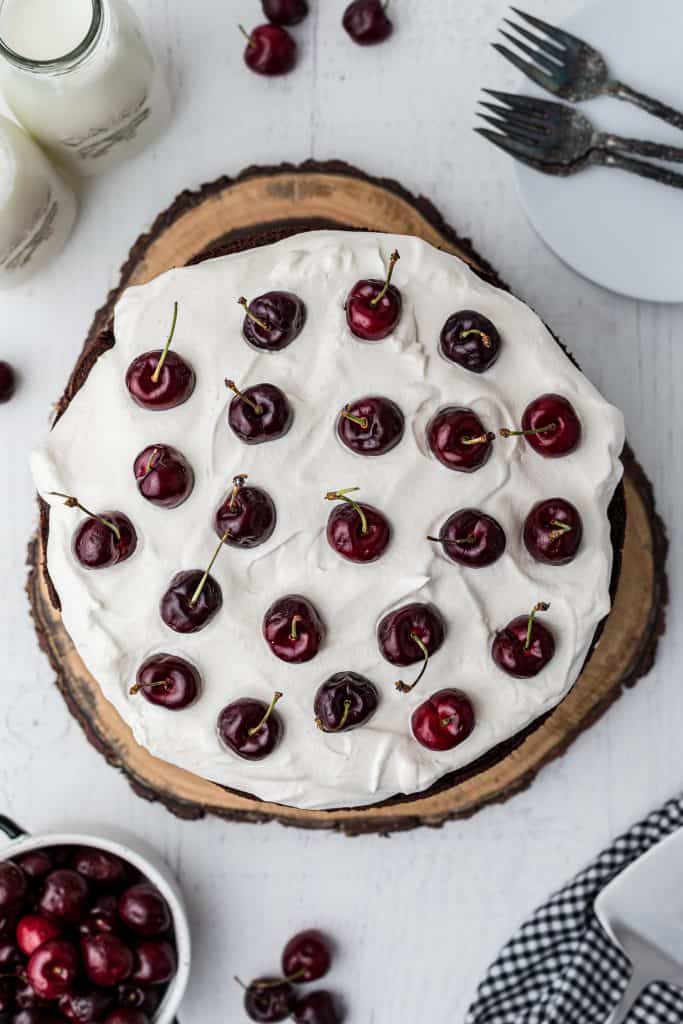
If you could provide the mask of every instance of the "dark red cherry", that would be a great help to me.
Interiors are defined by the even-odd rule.
[[[176,327],[178,304],[174,303],[172,326],[163,350],[149,351],[135,358],[129,366],[126,376],[126,386],[133,400],[143,408],[154,411],[161,411],[173,408],[185,402],[193,393],[196,381],[194,371],[187,362],[174,352],[168,352]]]
[[[379,396],[366,396],[345,406],[337,420],[337,435],[345,446],[357,454],[370,456],[381,455],[391,451],[402,439],[404,431],[404,416],[397,404],[390,399]]]
[[[286,74],[295,67],[297,56],[297,43],[284,27],[276,24],[262,24],[248,33],[240,26],[241,30],[247,41],[243,60],[252,71],[265,76],[274,76]]]
[[[160,935],[170,928],[172,919],[170,910],[167,902],[156,886],[149,882],[141,882],[130,887],[121,895],[118,905],[119,916],[126,926],[137,934],[146,937],[152,937]]]
[[[135,552],[137,545],[137,536],[134,526],[128,517],[120,511],[106,511],[99,513],[93,513],[80,503],[77,498],[57,492],[50,492],[53,496],[63,498],[66,506],[70,508],[77,508],[88,517],[79,524],[72,538],[72,551],[77,560],[85,569],[97,569],[110,567],[126,560]]]
[[[8,939],[0,942],[0,976],[10,975],[14,975],[20,972],[24,966],[25,962],[25,958],[14,941]]]
[[[344,671],[332,675],[317,690],[314,701],[315,724],[324,732],[333,732],[348,731],[361,725],[370,719],[376,710],[378,703],[378,693],[373,683],[360,674],[350,671]]]
[[[583,530],[581,517],[573,504],[562,498],[552,498],[536,503],[526,518],[524,529],[524,541],[529,552],[537,560],[549,564],[563,565],[573,561],[581,542]]]
[[[341,1024],[343,1018],[331,993],[325,990],[319,990],[311,993],[298,1000],[294,1010],[293,1018],[296,1024]]]
[[[439,348],[445,358],[475,373],[483,373],[493,365],[498,357],[500,349],[500,336],[494,324],[488,319],[475,311],[465,310],[453,314],[448,318],[441,332]]]
[[[72,861],[73,868],[80,874],[89,881],[105,885],[117,885],[124,881],[126,874],[126,864],[120,857],[108,851],[89,847],[80,847],[75,851]]]
[[[27,914],[19,919],[16,930],[17,945],[26,956],[31,956],[41,945],[49,940],[59,938],[62,929],[53,921],[41,915],[33,914]]]
[[[44,943],[34,952],[29,960],[26,970],[27,979],[35,992],[40,998],[48,1000],[58,999],[73,986],[79,970],[79,964],[77,950],[70,942],[59,939],[52,939]]]
[[[11,1013],[16,1007],[15,997],[16,991],[16,983],[15,979],[7,977],[0,977],[0,1020],[4,1024],[8,1024],[11,1020]]]
[[[161,995],[158,990],[141,986],[129,981],[121,983],[117,988],[117,1001],[120,1007],[142,1010],[151,1017],[156,1011],[161,1000]]]
[[[331,963],[331,949],[327,938],[318,930],[310,929],[299,933],[290,939],[286,945],[282,955],[282,970],[287,981],[295,983],[307,983],[320,979],[329,971]]]
[[[46,1000],[39,997],[27,979],[25,969],[19,971],[20,977],[15,988],[15,1003],[17,1008],[26,1010],[37,1009],[41,1009],[46,1007]]]
[[[467,508],[454,513],[442,525],[438,538],[430,537],[428,539],[440,544],[448,558],[457,563],[475,568],[488,566],[501,557],[506,547],[506,537],[502,527],[494,518],[477,509]]]
[[[134,474],[140,494],[153,504],[163,508],[172,509],[182,504],[191,495],[194,484],[194,473],[189,463],[183,454],[171,446],[160,444],[147,446],[136,458],[134,464]]]
[[[17,863],[28,878],[32,881],[36,881],[45,877],[53,869],[53,861],[51,855],[45,850],[34,850],[26,853],[17,858]]]
[[[199,697],[201,690],[201,677],[199,671],[188,661],[178,656],[160,652],[147,658],[137,671],[135,684],[130,688],[130,695],[140,693],[149,702],[172,711],[177,711],[191,706]]]
[[[0,911],[0,943],[15,938],[16,925],[20,916],[21,910],[21,904],[16,904],[12,906]]]
[[[245,990],[244,1001],[245,1010],[250,1019],[265,1024],[283,1021],[292,1015],[296,1000],[295,991],[288,982],[282,979],[265,977],[254,980]]]
[[[105,1018],[104,1024],[151,1024],[149,1016],[141,1009],[130,1007],[122,1007],[114,1010]]]
[[[306,18],[309,12],[308,0],[262,0],[263,11],[268,20],[276,24],[290,26],[298,24]]]
[[[485,430],[480,418],[471,410],[453,406],[441,408],[432,418],[427,425],[427,439],[430,449],[439,462],[450,469],[465,472],[473,472],[485,464],[491,453],[491,443],[495,438],[494,434]]]
[[[11,1019],[11,1024],[63,1024],[63,1019],[54,1015],[49,1009],[41,1009],[34,1008],[20,1010]],[[3,1020],[2,1024],[6,1024]]]
[[[325,496],[326,500],[338,500],[343,503],[335,507],[329,515],[326,530],[327,540],[331,547],[347,560],[359,563],[376,561],[385,551],[391,539],[392,532],[390,524],[382,512],[373,506],[353,501],[347,494],[359,488],[348,488],[344,490],[330,492]]]
[[[156,939],[144,939],[137,944],[134,951],[135,963],[131,978],[140,985],[158,985],[165,984],[173,978],[177,970],[177,959],[174,949],[168,941]]]
[[[303,663],[309,661],[317,654],[325,635],[325,627],[314,605],[303,596],[294,594],[283,597],[274,602],[265,613],[262,628],[263,635],[270,648],[277,657],[286,662],[293,663]]]
[[[245,339],[250,345],[260,351],[274,352],[284,349],[296,339],[303,329],[306,319],[306,307],[302,300],[293,293],[281,291],[274,291],[263,294],[249,302],[243,297],[238,300],[245,310],[242,332]]]
[[[276,692],[270,705],[261,700],[253,698],[242,698],[234,701],[223,708],[218,717],[217,728],[219,739],[230,751],[247,760],[260,760],[268,756],[280,742],[283,732],[282,720],[275,710],[275,706],[283,694]]]
[[[103,990],[94,988],[68,993],[60,998],[58,1006],[60,1013],[72,1024],[94,1024],[103,1020],[108,1012],[112,1009],[114,1001],[112,994]]]
[[[521,430],[500,429],[500,434],[503,438],[522,436],[535,451],[548,458],[557,458],[568,454],[575,450],[580,443],[582,430],[580,421],[571,403],[562,396],[550,393],[542,395],[529,404],[523,414]]]
[[[277,386],[266,383],[258,384],[241,391],[237,387],[233,381],[226,379],[225,384],[235,395],[230,404],[228,411],[228,421],[229,425],[238,438],[247,444],[258,444],[279,439],[289,431],[293,420],[293,411],[285,394]]]
[[[112,987],[130,976],[133,969],[133,954],[120,938],[114,935],[105,933],[100,933],[92,936],[86,936],[81,939],[81,951],[84,968],[89,979],[93,984],[104,987]]]
[[[469,737],[475,727],[475,716],[471,701],[463,691],[453,688],[447,688],[437,692],[415,709],[411,717],[411,727],[415,738],[423,746],[430,750],[437,751],[451,750]]]
[[[497,665],[508,674],[518,678],[530,678],[536,675],[549,663],[555,652],[555,642],[552,632],[535,618],[537,613],[548,610],[549,604],[540,602],[535,606],[530,615],[517,617],[495,636],[492,647],[492,656]]]
[[[409,693],[421,679],[427,667],[429,659],[442,645],[445,634],[445,622],[440,612],[434,605],[415,602],[404,606],[388,613],[380,621],[377,628],[377,638],[380,651],[389,662],[399,666],[406,666],[422,662],[422,669],[412,684],[408,685],[402,681],[397,681],[395,685],[400,692]]]
[[[269,539],[275,529],[276,521],[276,511],[274,503],[269,494],[262,488],[244,484],[247,476],[243,474],[234,478],[232,488],[218,509],[215,516],[214,527],[218,536],[225,536],[225,545],[247,549],[256,547]]]
[[[14,395],[16,388],[16,375],[11,365],[5,361],[0,361],[0,405],[8,402]]]
[[[13,861],[5,861],[0,864],[0,914],[18,905],[23,899],[27,890],[27,881],[23,872]]]
[[[221,609],[223,600],[221,587],[211,575],[211,570],[226,540],[226,535],[223,535],[206,570],[189,570],[176,573],[170,583],[160,602],[160,614],[164,622],[173,630],[180,633],[195,633],[206,627]]]
[[[43,892],[38,904],[39,912],[52,919],[70,924],[77,924],[84,915],[89,895],[88,885],[83,877],[75,871],[66,868],[53,871],[46,878]]]
[[[353,41],[360,45],[372,45],[386,40],[393,33],[393,25],[386,13],[387,3],[380,0],[354,0],[348,6],[344,14],[342,24]]]
[[[347,297],[345,306],[347,323],[352,333],[361,340],[373,342],[383,340],[397,327],[402,311],[402,302],[401,293],[391,282],[395,265],[400,257],[396,250],[390,257],[386,280],[366,279],[356,282]]]
[[[100,933],[120,934],[122,926],[117,910],[117,898],[115,894],[107,891],[100,893],[89,909],[87,916],[79,923],[79,934],[84,935],[94,935]]]

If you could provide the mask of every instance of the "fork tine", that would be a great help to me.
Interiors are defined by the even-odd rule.
[[[547,134],[547,121],[531,118],[524,114],[520,114],[505,108],[479,101],[480,105],[489,110],[503,122],[526,130],[538,136],[543,136]],[[480,110],[475,112],[480,116],[485,116]]]
[[[548,23],[532,15],[528,14],[513,6],[510,8],[520,17],[528,23],[539,29],[551,38],[555,40],[568,49],[574,49],[578,46],[583,46],[582,41],[575,36]]]
[[[532,32],[508,18],[504,18],[503,21],[521,35],[550,56],[555,57],[558,61],[562,61],[566,58],[566,53],[565,49],[555,45],[548,39],[543,36]]]
[[[545,118],[557,108],[558,104],[554,102],[532,97],[483,88],[482,91],[504,103],[516,112],[539,118]]]
[[[528,45],[503,29],[499,29],[501,35],[528,56],[536,63],[546,68],[551,74],[560,70],[562,66],[555,60],[547,56],[537,49]]]
[[[514,157],[537,164],[539,160],[536,148],[526,143],[512,140],[496,132],[483,128],[475,128],[474,130],[489,141]]]
[[[493,43],[492,45],[499,53],[519,70],[529,78],[548,91],[552,92],[556,92],[560,83],[552,76],[541,70],[534,65],[524,60],[506,47],[501,44]]]
[[[539,139],[541,133],[535,133],[527,127],[517,125],[510,121],[494,117],[478,112],[478,116],[497,129],[505,138],[520,142],[524,142],[533,143]]]

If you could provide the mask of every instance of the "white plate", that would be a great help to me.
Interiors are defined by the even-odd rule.
[[[659,302],[683,302],[683,191],[615,169],[591,167],[568,179],[550,177],[515,161],[519,194],[528,216],[537,233],[560,258],[579,273],[607,289],[632,297]],[[596,0],[563,23],[564,27],[602,51],[612,76],[683,111],[683,0]],[[604,96],[578,105],[598,129],[634,137],[683,146],[683,133],[628,103]],[[526,78],[518,91],[553,99]],[[533,11],[533,5],[521,4],[522,9]],[[683,165],[670,165],[683,174]]]

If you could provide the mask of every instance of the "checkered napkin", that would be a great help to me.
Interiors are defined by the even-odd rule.
[[[534,913],[504,948],[489,970],[466,1017],[466,1024],[604,1024],[621,997],[629,979],[630,967],[628,960],[603,931],[593,911],[595,898],[605,885],[631,863],[672,832],[683,825],[683,801],[682,797],[668,803],[618,839],[587,868]],[[641,994],[628,1017],[629,1024],[683,1024],[683,991],[662,983],[654,983]]]

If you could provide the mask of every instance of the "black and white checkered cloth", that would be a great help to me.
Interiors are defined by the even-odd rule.
[[[594,913],[593,906],[596,897],[606,884],[636,859],[683,824],[683,797],[670,802],[623,835],[587,868],[535,912],[503,950],[488,972],[466,1017],[466,1024],[604,1024],[622,996],[630,975],[629,962],[603,931]],[[629,1024],[683,1024],[683,990],[656,982],[641,994],[628,1017]]]

